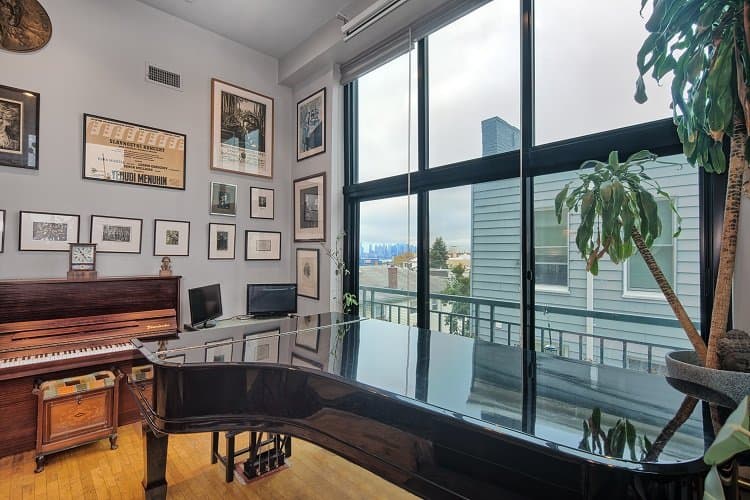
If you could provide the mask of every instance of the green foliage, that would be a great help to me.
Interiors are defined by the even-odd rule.
[[[447,269],[448,253],[447,248],[442,237],[438,236],[434,242],[430,250],[430,268],[435,269]]]
[[[704,456],[705,463],[712,466],[706,479],[704,489],[704,500],[716,500],[725,498],[716,466],[733,458],[737,454],[750,450],[750,396],[746,396],[728,418],[714,440],[713,444],[709,447]]]
[[[634,228],[640,232],[647,246],[651,247],[655,239],[661,235],[662,225],[658,213],[656,200],[649,190],[669,201],[672,211],[677,215],[678,227],[673,237],[679,236],[681,219],[669,194],[662,190],[660,184],[646,173],[645,164],[650,163],[670,164],[658,160],[656,155],[644,150],[632,155],[620,164],[617,151],[611,152],[607,162],[588,160],[581,165],[580,182],[574,189],[569,182],[555,198],[555,211],[560,224],[565,209],[580,212],[581,222],[576,234],[576,245],[583,258],[587,260],[587,269],[594,275],[598,275],[599,261],[606,253],[615,264],[625,261],[637,251],[631,237]]]
[[[440,293],[448,295],[465,296],[470,296],[470,276],[465,276],[466,269],[462,264],[458,264],[451,269],[452,276],[447,287]],[[445,318],[445,325],[449,327],[450,333],[457,334],[468,334],[464,327],[462,317],[470,314],[470,304],[466,302],[453,302],[451,306],[451,311],[453,314],[460,315],[460,317],[449,317]]]
[[[635,100],[640,103],[647,101],[644,77],[650,70],[657,83],[670,72],[674,76],[671,89],[675,125],[686,156],[691,164],[703,167],[710,172],[722,173],[726,170],[727,161],[722,148],[722,140],[725,134],[731,135],[734,113],[748,98],[746,85],[750,80],[750,62],[743,21],[744,0],[652,0],[653,12],[645,27],[650,33],[637,54],[637,66],[640,74],[636,82]],[[649,0],[640,0],[642,9]]]
[[[641,454],[640,461],[646,456],[652,445],[645,435],[639,440],[636,429],[628,419],[618,419],[613,427],[605,432],[601,424],[601,412],[600,408],[594,408],[589,419],[583,421],[583,437],[577,448],[588,452],[601,454],[609,457],[624,458],[625,450],[629,451],[629,460],[636,461],[636,441],[639,445]]]

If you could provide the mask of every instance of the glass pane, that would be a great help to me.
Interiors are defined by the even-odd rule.
[[[664,118],[671,116],[669,92],[672,77],[665,78],[659,86],[650,76],[646,82],[649,99],[645,104],[637,104],[633,98],[637,76],[636,55],[647,35],[644,25],[650,14],[650,1],[641,17],[639,13],[640,2],[629,0],[568,0],[535,0],[535,144],[542,144]]]
[[[660,372],[664,369],[664,354],[670,350],[690,348],[690,344],[667,303],[655,287],[654,280],[638,253],[624,265],[615,265],[605,256],[600,262],[598,276],[593,276],[586,271],[586,263],[576,247],[575,239],[580,223],[580,213],[572,212],[568,215],[569,227],[566,236],[569,265],[565,266],[557,247],[549,248],[536,247],[536,348],[540,350],[569,358],[586,360],[643,371]],[[698,170],[689,166],[682,155],[660,159],[668,164],[661,163],[648,165],[645,172],[660,183],[663,189],[675,199],[678,210],[683,219],[681,236],[672,239],[674,225],[667,203],[659,202],[659,211],[663,219],[663,236],[652,250],[663,271],[670,281],[689,315],[700,330],[700,283]],[[557,194],[568,182],[577,187],[579,171],[538,176],[534,178],[535,221],[544,227],[550,222],[544,211],[551,211]],[[549,243],[549,236],[537,226],[535,234]],[[627,294],[628,288],[656,293]],[[561,289],[539,285],[558,285]],[[562,280],[566,266],[568,277]],[[600,313],[608,313],[605,320]]]
[[[416,284],[417,280],[416,237],[414,233],[416,226],[416,197],[401,197],[364,202],[360,203],[360,254],[359,259],[360,315],[403,324],[416,325]]]
[[[409,127],[410,97],[412,117],[416,117],[417,97],[416,89],[417,73],[417,54],[411,51],[412,72],[412,93],[409,92],[409,68],[410,54],[405,54],[364,75],[358,79],[358,181],[363,182],[408,173],[411,148],[411,171],[416,170],[417,149],[416,132],[416,119],[411,119],[411,144]]]
[[[428,40],[429,54],[429,167],[439,166],[501,152],[519,149],[520,145],[520,43],[519,2],[495,1],[481,7],[429,36]]]
[[[561,246],[565,246],[567,242],[567,235],[566,214],[561,218],[562,222],[559,224],[557,218],[553,209],[548,209],[544,210],[535,210],[535,245],[538,247]]]

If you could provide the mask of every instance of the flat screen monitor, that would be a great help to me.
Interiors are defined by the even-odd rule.
[[[254,316],[283,316],[289,314],[296,313],[297,309],[297,284],[247,284],[247,314]]]
[[[215,322],[209,321],[219,317],[223,314],[222,307],[220,285],[215,284],[188,290],[191,319],[191,325],[206,328],[215,326]]]

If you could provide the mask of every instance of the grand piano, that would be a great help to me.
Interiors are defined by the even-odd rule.
[[[706,468],[701,459],[706,442],[700,404],[655,457],[613,458],[580,450],[584,422],[597,407],[602,413],[602,428],[612,427],[618,418],[630,420],[639,436],[654,441],[685,401],[683,395],[669,386],[664,377],[522,351],[517,348],[375,320],[336,314],[273,321],[250,327],[236,327],[183,333],[166,338],[133,340],[134,345],[154,366],[153,402],[135,386],[131,387],[145,420],[145,464],[143,485],[146,499],[166,498],[166,474],[168,434],[252,430],[290,435],[313,442],[424,498],[689,499],[700,498]]]

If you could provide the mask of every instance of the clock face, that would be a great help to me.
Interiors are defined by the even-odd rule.
[[[95,262],[95,248],[92,246],[71,246],[71,270],[93,270]]]

